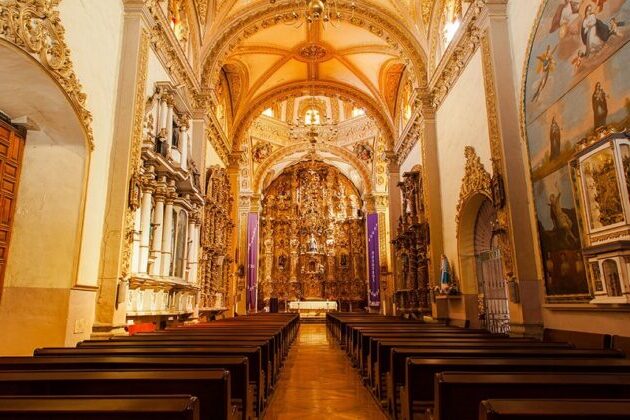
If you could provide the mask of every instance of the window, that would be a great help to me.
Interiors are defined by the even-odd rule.
[[[262,112],[262,115],[264,115],[268,117],[274,118],[275,117],[273,109],[271,107],[266,109]]]
[[[365,110],[361,108],[353,108],[352,113],[352,118],[358,117],[360,116],[364,116],[365,114]]]
[[[444,33],[445,47],[447,47],[453,39],[459,28],[461,23],[459,19],[455,19],[454,21],[449,22],[445,24],[444,29]]]
[[[311,108],[306,111],[304,117],[304,121],[305,125],[320,125],[321,123],[319,110]]]

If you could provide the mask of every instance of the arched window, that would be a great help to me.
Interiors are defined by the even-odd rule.
[[[180,278],[184,277],[186,261],[187,235],[187,215],[184,210],[180,210],[177,214],[175,235],[174,264],[174,271],[173,275]]]
[[[362,108],[353,108],[352,113],[352,118],[353,118],[366,115],[365,114],[365,110]]]
[[[304,116],[304,121],[305,125],[320,125],[321,123],[320,114],[319,110],[313,108],[309,108],[305,113]]]
[[[273,109],[270,107],[266,109],[262,112],[262,115],[264,115],[268,117],[274,118],[275,117]]]

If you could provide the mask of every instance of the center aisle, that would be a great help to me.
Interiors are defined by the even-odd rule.
[[[292,347],[276,389],[264,420],[282,420],[295,419],[302,420],[321,419],[386,420],[385,416],[367,390],[362,384],[357,373],[352,367],[345,355],[327,334],[325,324],[302,324],[296,341]]]

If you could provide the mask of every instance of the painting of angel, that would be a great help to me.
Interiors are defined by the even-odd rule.
[[[550,45],[548,45],[546,51],[542,54],[536,57],[538,61],[537,72],[540,75],[536,83],[535,81],[535,91],[532,100],[534,102],[538,100],[549,79],[550,73],[555,70],[556,63],[553,55],[556,48],[552,50]]]

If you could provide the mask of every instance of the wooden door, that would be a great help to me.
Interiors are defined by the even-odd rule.
[[[2,294],[5,272],[17,198],[17,193],[25,140],[25,136],[13,127],[5,122],[0,120],[0,298]]]

